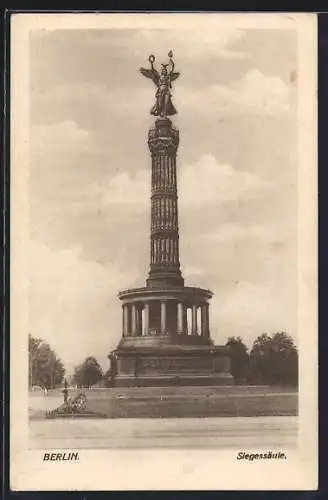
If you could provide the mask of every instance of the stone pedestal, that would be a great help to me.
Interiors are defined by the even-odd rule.
[[[169,346],[139,346],[141,345],[119,347],[115,352],[116,362],[116,372],[114,378],[114,386],[118,387],[141,386],[172,386],[231,385],[233,380],[230,374],[230,358],[225,348],[201,346],[175,345]]]

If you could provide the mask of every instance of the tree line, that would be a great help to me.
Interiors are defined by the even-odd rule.
[[[230,337],[226,344],[230,348],[231,356],[231,373],[234,378],[235,384],[291,386],[298,386],[298,352],[292,337],[284,332],[278,332],[271,336],[265,333],[256,338],[250,351],[240,337]]]
[[[29,387],[38,386],[44,388],[51,389],[63,385],[65,374],[65,369],[62,361],[48,343],[41,339],[33,336],[29,334],[28,344],[29,360]],[[79,365],[75,367],[73,375],[70,377],[70,383],[82,387],[90,387],[102,380],[104,374],[97,360],[93,357],[89,356]]]
[[[229,337],[226,345],[229,349],[231,354],[231,372],[235,384],[291,386],[298,386],[298,352],[292,337],[284,332],[278,332],[271,336],[265,333],[256,338],[251,348],[247,348],[241,337]],[[29,336],[29,386],[40,386],[50,389],[63,384],[65,373],[65,369],[63,363],[49,344],[40,339]],[[75,367],[74,372],[70,379],[70,383],[80,387],[90,387],[102,381],[106,384],[110,376],[110,369],[104,374],[102,369],[95,357],[88,356],[82,363]]]

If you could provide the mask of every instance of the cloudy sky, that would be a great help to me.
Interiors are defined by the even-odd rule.
[[[150,160],[146,142],[147,131],[153,120],[149,113],[154,101],[154,87],[137,70],[142,65],[147,67],[149,54],[154,52],[159,62],[166,62],[167,52],[173,50],[177,69],[182,74],[175,83],[173,101],[179,113],[173,120],[180,130],[181,140],[178,155],[178,173],[180,214],[181,262],[186,284],[211,288],[214,292],[211,309],[212,336],[219,345],[231,335],[241,335],[249,345],[258,334],[284,329],[297,338],[296,308],[297,270],[296,231],[297,227],[296,86],[297,77],[296,36],[293,30],[165,30],[72,30],[33,31],[30,40],[30,332],[49,341],[69,369],[88,355],[96,355],[104,368],[108,367],[106,356],[121,337],[121,311],[117,290],[144,285],[149,263],[149,210]]]

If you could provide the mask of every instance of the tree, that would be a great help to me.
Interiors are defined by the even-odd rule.
[[[298,354],[297,349],[291,336],[284,332],[277,332],[272,337],[266,334],[262,334],[254,341],[250,356],[250,377],[252,383],[274,385],[291,385],[296,386],[298,382]]]
[[[269,335],[265,333],[257,337],[254,342],[250,354],[250,368],[249,379],[251,383],[258,384],[264,384],[271,383],[268,380],[271,369],[269,365],[271,361],[270,356],[272,339]]]
[[[40,345],[42,342],[42,340],[38,338],[34,338],[30,333],[29,336],[28,341],[29,363],[29,386],[31,389],[32,385],[36,385],[35,379],[36,381],[37,362],[39,351]]]
[[[35,338],[29,333],[29,383],[30,387],[33,385],[38,385],[43,387],[52,388],[62,383],[64,377],[65,371],[62,361],[57,356],[55,352],[51,348],[49,344],[38,338]]]
[[[272,349],[271,353],[272,359],[272,380],[274,384],[285,385],[291,385],[296,386],[298,383],[298,353],[293,338],[284,332],[277,332],[272,338]]]
[[[90,356],[86,358],[82,364],[78,365],[75,369],[73,377],[74,383],[81,387],[89,387],[95,384],[101,380],[103,376],[103,372],[98,362],[95,358]]]
[[[234,384],[240,384],[244,382],[247,376],[248,369],[249,365],[249,358],[246,346],[240,337],[229,337],[226,346],[230,347],[231,357],[231,374],[234,378]]]

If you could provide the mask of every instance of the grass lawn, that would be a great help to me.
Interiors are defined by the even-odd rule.
[[[290,388],[259,386],[212,386],[210,387],[149,387],[97,389],[84,390],[88,400],[87,409],[104,414],[111,418],[140,418],[197,417],[234,417],[241,416],[245,417],[258,416],[294,416],[298,414],[298,392]],[[30,393],[30,416],[36,418],[44,415],[45,411],[61,404],[63,397],[60,390],[49,391],[46,397],[39,394]],[[70,391],[70,396],[74,395],[75,391]]]

